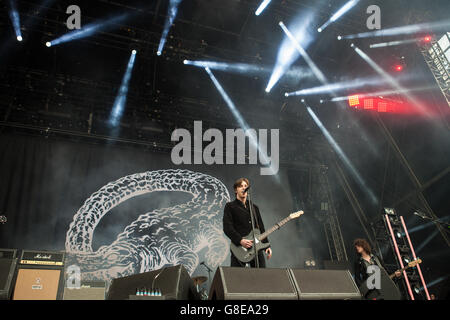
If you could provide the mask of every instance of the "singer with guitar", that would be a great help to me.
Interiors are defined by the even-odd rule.
[[[244,238],[252,231],[251,213],[249,201],[247,200],[249,184],[249,180],[245,178],[239,178],[234,184],[234,190],[236,197],[235,201],[230,202],[225,205],[223,220],[223,231],[230,239],[235,246],[241,246],[247,249],[251,249],[253,246],[253,240]],[[253,204],[254,220],[255,228],[259,229],[260,232],[265,232],[264,225],[260,213],[259,208]],[[234,267],[247,267],[245,266],[255,267],[256,264],[254,259],[247,264],[237,259],[235,255],[231,252],[231,266]],[[269,260],[273,254],[270,245],[267,237],[260,241],[269,246],[264,250]],[[263,250],[258,252],[258,260],[260,269],[265,267],[265,260]]]

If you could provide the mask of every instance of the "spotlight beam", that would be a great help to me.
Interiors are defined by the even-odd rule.
[[[357,47],[354,47],[354,49],[360,56],[364,60],[380,75],[395,89],[400,92],[407,92],[407,89],[403,88],[396,80],[381,68],[375,61],[370,58],[367,54]],[[425,114],[427,114],[425,108],[421,105],[410,95],[406,93],[405,96],[407,100],[411,103],[420,111]]]
[[[157,52],[158,57],[162,54],[167,38],[170,29],[174,21],[177,14],[178,8],[179,5],[182,0],[170,0],[168,11],[168,16],[165,22],[161,38],[159,44]]]
[[[260,15],[269,4],[272,1],[270,0],[264,0],[260,5],[255,12],[255,15],[258,16]]]
[[[423,87],[411,88],[400,90],[389,90],[373,92],[365,93],[359,96],[365,97],[384,96],[386,96],[395,94],[404,93],[418,91],[423,91],[436,89],[436,87],[434,86],[425,86]],[[335,102],[348,100],[348,95],[346,96],[335,97],[330,100],[333,102]]]
[[[239,63],[232,63],[209,61],[197,61],[185,60],[182,62],[186,65],[191,65],[196,67],[205,68],[207,67],[212,70],[217,70],[226,72],[233,73],[248,75],[264,75],[271,72],[271,69],[267,66],[262,66],[249,64]],[[304,67],[296,67],[291,69],[286,72],[285,76],[294,79],[298,79],[309,78],[313,76],[310,70]]]
[[[319,86],[317,87],[304,89],[293,92],[286,93],[286,96],[299,96],[312,95],[342,90],[346,89],[362,87],[368,85],[378,85],[384,83],[384,80],[379,78],[361,78],[356,80],[350,81],[331,84]]]
[[[359,1],[360,0],[350,0],[342,7],[336,12],[333,14],[331,18],[320,27],[318,28],[318,32],[321,32],[326,29],[329,25],[337,20],[354,7]]]
[[[249,141],[253,148],[258,151],[262,161],[260,162],[267,164],[271,161],[268,159],[265,151],[261,150],[258,144],[257,139],[252,133],[248,124],[240,113],[235,105],[222,86],[214,75],[208,67],[206,67],[205,70],[211,79],[216,88],[219,92],[236,120],[238,121],[239,125],[245,132],[251,133],[248,135]],[[273,174],[274,171],[271,165],[270,169]]]
[[[285,33],[289,38],[294,46],[301,55],[304,58],[308,65],[311,69],[316,77],[323,83],[329,84],[325,76],[324,75],[315,64],[309,56],[296,39],[284,24],[283,22],[279,22],[279,25]]]
[[[115,100],[113,108],[110,115],[109,122],[111,126],[116,127],[119,123],[123,113],[126,103],[128,90],[129,86],[129,82],[131,78],[132,71],[135,61],[136,56],[136,52],[134,49],[130,57],[125,74],[124,74],[118,94]]]
[[[343,39],[353,39],[362,38],[377,37],[392,36],[410,34],[420,33],[424,30],[435,30],[437,31],[442,30],[446,31],[450,26],[450,20],[445,20],[431,23],[426,23],[404,26],[391,28],[380,30],[350,35],[342,36]]]
[[[109,27],[114,24],[119,22],[125,19],[129,15],[123,14],[123,15],[110,19],[106,21],[92,23],[86,26],[81,29],[72,31],[66,34],[65,34],[58,38],[53,40],[46,43],[47,47],[58,45],[63,43],[88,37],[94,34],[99,31]]]
[[[294,49],[292,42],[288,39],[284,38],[279,49],[275,66],[274,67],[268,83],[265,90],[266,92],[270,92],[271,90],[276,84],[284,75],[299,56],[298,50]],[[292,23],[292,27],[294,30],[295,37],[291,36],[298,42],[301,42],[305,47],[313,40],[308,30],[308,26],[310,26],[315,16],[315,12],[312,11],[305,14],[297,19]]]
[[[357,170],[353,165],[341,148],[331,135],[311,108],[305,103],[304,104],[306,107],[308,112],[324,135],[326,139],[346,166],[352,173],[352,174],[356,179],[361,188],[367,192],[372,202],[375,204],[379,201],[377,198],[363,180]]]
[[[9,14],[16,36],[16,37],[18,41],[22,41],[23,40],[20,27],[20,19],[19,14],[16,7],[15,0],[10,0],[10,9]]]
[[[371,43],[370,48],[379,48],[384,47],[401,45],[413,43],[417,42],[420,39],[408,39],[406,40],[402,40],[386,42],[382,43],[372,44]]]

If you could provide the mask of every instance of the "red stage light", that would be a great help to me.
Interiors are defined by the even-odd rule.
[[[401,65],[396,65],[395,68],[396,71],[402,71],[403,70],[403,66]]]
[[[349,106],[354,107],[358,106],[360,103],[359,99],[359,95],[353,95],[348,97],[349,105]]]
[[[425,42],[430,42],[432,38],[431,36],[425,36],[424,39]]]

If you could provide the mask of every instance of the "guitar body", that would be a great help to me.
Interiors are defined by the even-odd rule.
[[[240,261],[244,263],[247,263],[251,261],[255,258],[255,251],[254,247],[255,245],[257,254],[260,250],[265,249],[271,245],[268,243],[264,243],[258,240],[258,236],[260,235],[260,231],[256,228],[255,231],[256,244],[250,248],[245,248],[241,246],[242,245],[237,246],[232,243],[230,244],[230,248],[235,257]],[[254,232],[252,232],[247,235],[244,239],[249,240],[254,240],[253,233]]]
[[[401,294],[397,286],[387,273],[382,270],[380,273],[380,290],[374,289],[368,289],[366,281],[362,283],[359,289],[363,297],[368,300],[401,300]]]

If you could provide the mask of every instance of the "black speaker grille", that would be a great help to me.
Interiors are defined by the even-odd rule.
[[[285,293],[290,292],[295,293],[295,290],[289,278],[288,270],[282,269],[261,269],[239,268],[223,268],[223,274],[226,280],[225,284],[226,286],[226,291],[231,294],[234,293]]]

